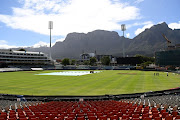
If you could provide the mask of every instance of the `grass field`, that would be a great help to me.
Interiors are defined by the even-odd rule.
[[[158,76],[154,76],[154,71],[148,71],[120,70],[108,71],[103,71],[99,73],[92,74],[80,76],[56,76],[34,75],[36,74],[43,73],[56,72],[60,71],[28,71],[12,72],[8,72],[0,73],[0,93],[6,94],[10,94],[33,95],[95,95],[114,94],[118,94],[135,93],[152,91],[163,90],[178,87],[180,87],[180,75],[174,75],[173,73],[169,73],[169,76],[166,76],[166,73],[162,72],[158,72],[161,74]]]

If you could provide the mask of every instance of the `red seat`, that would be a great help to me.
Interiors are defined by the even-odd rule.
[[[149,117],[146,117],[142,120],[153,120]]]
[[[160,114],[161,112],[161,115],[165,112],[167,111],[164,109],[162,110],[161,110]]]
[[[31,118],[31,120],[40,120],[37,118]]]
[[[134,114],[141,114],[141,111],[139,110],[137,111],[135,111]]]
[[[171,115],[172,116],[167,116],[166,115],[165,120],[173,120],[173,116]]]
[[[153,110],[152,113],[159,113],[159,111],[157,110]]]
[[[88,119],[91,120],[97,120],[96,116],[88,116]]]
[[[149,117],[149,114],[143,114],[142,117],[143,120],[145,117]]]
[[[127,110],[126,115],[133,116],[131,115],[135,112],[129,111],[128,112]]]
[[[12,118],[16,118],[16,114],[12,113],[14,114],[10,114],[9,117]]]
[[[19,115],[19,118],[26,118],[26,116],[24,115]]]
[[[122,119],[129,119],[129,115],[127,115],[123,114]]]
[[[56,117],[63,119],[64,120],[64,115],[59,115]]]
[[[99,120],[107,120],[107,116],[101,116],[100,115]]]
[[[149,110],[145,110],[144,109],[143,114],[149,113]]]
[[[177,111],[173,111],[172,113],[173,117],[175,117],[179,114],[178,113]]]
[[[3,114],[1,112],[0,118],[3,119],[1,118],[7,119],[7,114]]]
[[[103,116],[103,114],[101,113],[96,113],[97,117],[100,118],[98,117]]]
[[[75,114],[69,114],[68,117],[70,117],[75,118]]]
[[[25,118],[19,118],[19,120],[28,120]]]
[[[85,114],[83,113],[78,113],[77,116],[85,116]]]
[[[76,120],[85,120],[85,117],[83,116],[79,116],[81,117],[77,117]]]
[[[120,118],[116,115],[112,115],[114,116],[110,116],[110,120],[118,120]]]
[[[43,112],[43,115],[44,113],[46,117],[48,117],[50,113],[51,112]]]
[[[94,113],[87,113],[87,116],[94,116]]]
[[[41,119],[43,120],[50,120],[50,118],[46,117],[44,118]]]
[[[59,117],[60,118],[54,118],[54,120],[63,120],[63,119]]]
[[[140,120],[140,118],[134,118],[131,120]]]
[[[47,116],[44,114],[40,114],[39,117],[39,119],[45,118]]]
[[[122,112],[120,112],[116,114],[118,117],[122,117],[123,113],[122,115]]]
[[[157,110],[156,106],[155,108],[154,106],[152,109],[153,112],[153,110]]]
[[[167,112],[163,112],[162,117],[164,118],[170,114]]]
[[[153,114],[152,118],[155,119],[155,117],[159,117],[159,113],[153,113]]]
[[[31,120],[31,118],[36,118],[36,116],[34,115],[29,115],[29,119]]]
[[[10,118],[7,120],[17,120],[15,117],[14,118]]]
[[[55,115],[53,114],[49,114],[48,117],[50,120],[53,120],[55,117]]]
[[[162,118],[160,117],[155,117],[155,119],[153,120],[162,120]]]
[[[114,113],[107,113],[107,117],[110,118],[110,116],[114,115],[112,114]]]
[[[139,114],[134,114],[133,113],[132,118],[139,118]]]
[[[126,111],[126,109],[123,109],[121,110],[122,114],[126,114],[127,109]]]
[[[6,118],[1,117],[3,118],[1,118],[0,116],[0,120],[6,120]]]
[[[69,117],[64,120],[74,120],[74,117]]]
[[[178,120],[179,119],[180,120],[180,115],[177,115],[175,119]]]

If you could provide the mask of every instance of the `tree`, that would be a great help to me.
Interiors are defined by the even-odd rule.
[[[90,62],[89,61],[85,61],[84,60],[83,65],[89,65]]]
[[[71,60],[71,65],[75,65],[76,64],[76,60],[74,59]]]
[[[136,56],[135,54],[135,57],[139,57],[141,61],[141,63],[147,62],[151,62],[154,63],[155,62],[155,58],[153,57],[149,57],[137,54]]]
[[[65,58],[63,59],[61,64],[63,64],[65,66],[70,64],[70,62],[68,58]]]
[[[152,62],[150,61],[148,61],[141,64],[141,66],[145,68],[147,66],[150,64],[152,64]]]
[[[109,65],[110,63],[110,58],[108,56],[104,56],[103,58],[102,56],[101,63],[104,65]]]
[[[92,66],[96,65],[96,61],[97,61],[95,57],[91,57],[90,60],[90,65]]]
[[[26,51],[26,50],[22,48],[17,51]]]

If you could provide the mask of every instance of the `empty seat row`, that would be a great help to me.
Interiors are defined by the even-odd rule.
[[[19,108],[15,110],[10,110],[7,112],[1,112],[0,115],[0,120],[11,120],[15,119],[24,120],[108,120],[130,120],[128,119],[135,120],[145,120],[152,119],[156,120],[161,119],[168,120],[179,119],[180,117],[180,116],[177,110],[175,111],[170,112],[165,109],[161,109],[161,110],[156,107],[147,106],[139,104],[136,103],[138,102],[134,102],[126,100],[116,101],[112,100],[109,100],[105,101],[83,101],[79,102],[65,101],[53,101],[44,103],[28,104],[28,105],[21,108]]]

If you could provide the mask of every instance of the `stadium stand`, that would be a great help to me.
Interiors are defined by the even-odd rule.
[[[0,68],[0,72],[9,72],[18,71],[22,71],[22,69],[20,68]]]
[[[76,101],[49,101],[47,102],[37,101],[38,99],[35,101],[24,101],[0,100],[0,105],[1,111],[0,116],[0,120],[176,120],[180,119],[180,97],[178,93],[173,95],[151,96],[125,99],[117,100],[98,100]]]
[[[168,90],[151,92],[131,94],[113,95],[91,96],[36,96],[18,95],[0,94],[0,120],[180,120],[180,88],[175,88],[177,89],[172,89]]]

